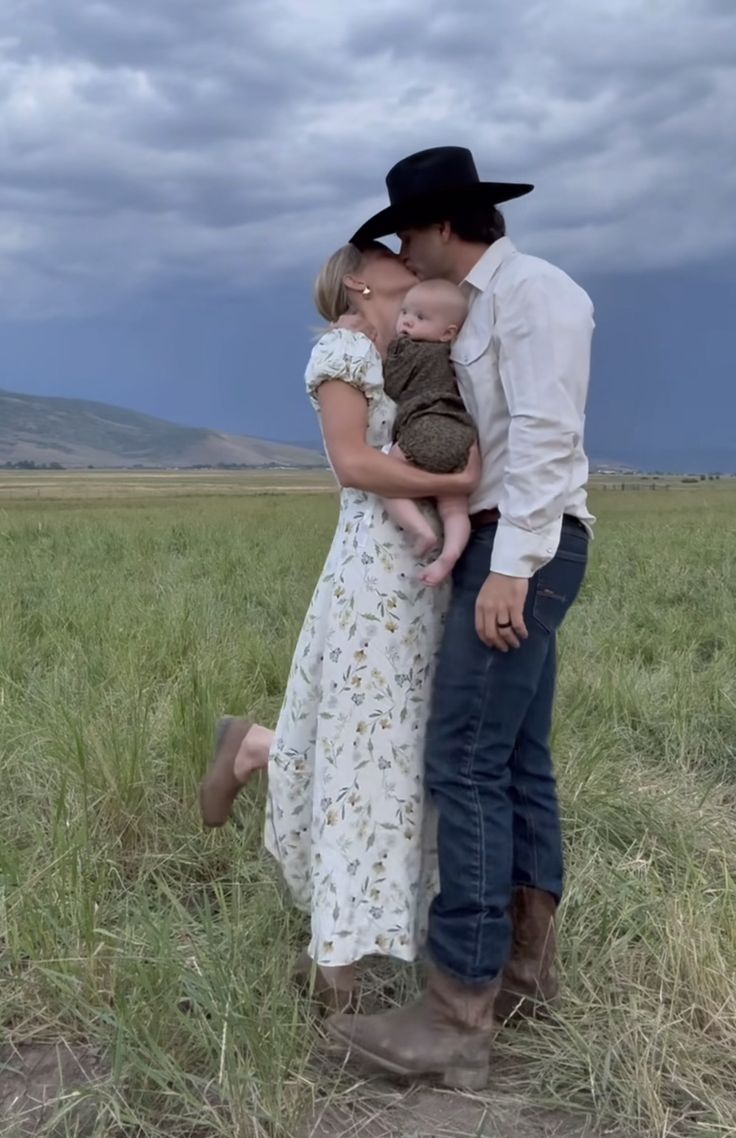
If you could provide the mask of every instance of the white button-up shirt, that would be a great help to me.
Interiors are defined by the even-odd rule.
[[[470,502],[470,513],[497,507],[501,516],[495,540],[490,569],[500,574],[528,578],[555,556],[559,545],[563,514],[576,515],[590,530],[594,519],[587,509],[586,485],[590,468],[583,448],[585,407],[589,378],[591,342],[594,325],[592,304],[586,292],[558,268],[538,258],[520,253],[505,236],[491,245],[468,274],[462,286],[469,299],[469,313],[451,351],[461,395],[478,428],[483,471],[481,481]]]

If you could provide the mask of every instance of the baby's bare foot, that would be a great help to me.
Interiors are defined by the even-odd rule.
[[[436,587],[445,582],[449,577],[458,559],[454,556],[446,555],[440,555],[433,563],[420,573],[420,580],[425,584],[431,587]]]

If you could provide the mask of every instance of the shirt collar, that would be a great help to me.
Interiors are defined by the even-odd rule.
[[[463,283],[471,286],[481,292],[485,291],[504,261],[510,257],[516,250],[512,241],[507,237],[503,237],[496,240],[479,259],[464,279]]]

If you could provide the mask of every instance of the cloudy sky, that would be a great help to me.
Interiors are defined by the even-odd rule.
[[[507,225],[518,245],[559,262],[590,290],[598,320],[589,420],[589,449],[598,457],[660,460],[706,450],[736,468],[734,370],[736,348],[736,2],[728,0],[230,0],[3,0],[0,18],[0,388],[112,401],[183,422],[287,440],[311,440],[316,430],[301,385],[314,320],[309,286],[320,261],[385,201],[384,173],[399,157],[430,145],[461,144],[472,147],[482,175],[492,179],[533,181],[535,194],[506,208]]]

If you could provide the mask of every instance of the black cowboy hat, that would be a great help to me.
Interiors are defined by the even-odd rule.
[[[480,180],[471,151],[462,147],[438,147],[421,151],[398,162],[389,172],[386,179],[390,205],[366,221],[351,239],[351,243],[361,247],[376,239],[412,226],[432,223],[441,219],[442,212],[466,204],[496,205],[525,195],[534,188],[529,184],[486,182]]]

